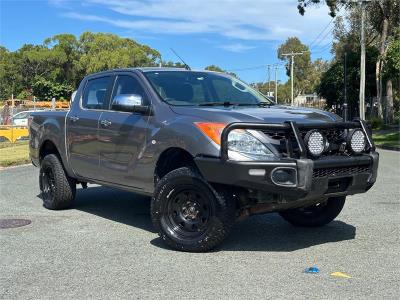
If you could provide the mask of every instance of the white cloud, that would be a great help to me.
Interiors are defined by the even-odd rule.
[[[244,45],[240,43],[236,43],[232,44],[224,44],[217,47],[228,51],[233,52],[239,53],[244,52],[251,49],[253,49],[256,47]]]
[[[326,5],[314,8],[309,8],[305,16],[298,15],[296,0],[256,0],[252,1],[244,0],[204,0],[200,1],[188,0],[84,0],[83,3],[91,7],[99,7],[112,11],[112,17],[81,12],[66,12],[65,16],[82,20],[104,22],[121,28],[141,31],[141,33],[196,34],[204,33],[215,34],[229,39],[263,41],[284,41],[287,37],[297,35],[304,43],[309,43],[330,20]],[[250,48],[239,43],[232,43],[220,48],[232,51],[244,51]]]

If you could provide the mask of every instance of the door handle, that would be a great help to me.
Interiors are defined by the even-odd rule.
[[[111,125],[113,123],[111,121],[107,120],[102,120],[100,123],[102,126],[107,127]]]
[[[79,117],[75,116],[70,116],[69,119],[73,122],[75,122],[79,120]]]

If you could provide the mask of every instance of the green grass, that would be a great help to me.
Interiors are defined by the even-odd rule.
[[[4,167],[17,165],[29,163],[30,161],[29,156],[28,141],[22,141],[24,142],[11,143],[7,142],[3,143],[0,143],[0,167]]]
[[[373,139],[376,145],[381,146],[388,146],[400,148],[400,134],[398,130],[394,131],[391,131],[373,134]]]

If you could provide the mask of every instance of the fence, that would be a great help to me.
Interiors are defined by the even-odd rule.
[[[29,131],[27,126],[22,126],[4,125],[0,125],[0,142],[9,142],[14,143],[18,141],[27,140],[29,139]]]
[[[8,104],[8,100],[7,103],[2,107],[0,107],[0,143],[8,142],[13,143],[20,141],[29,139],[28,120],[29,116],[31,112],[38,111],[46,109],[48,110],[49,108],[45,106],[32,108],[20,105],[12,107]],[[61,109],[65,108],[60,105],[55,107]],[[23,114],[24,111],[27,114]],[[64,106],[66,104],[62,103]]]

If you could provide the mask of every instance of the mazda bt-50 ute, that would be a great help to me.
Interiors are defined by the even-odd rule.
[[[151,219],[161,238],[172,248],[185,251],[207,251],[217,246],[227,237],[235,221],[256,214],[277,212],[287,221],[296,226],[316,227],[325,225],[335,219],[343,208],[347,196],[368,191],[377,179],[378,156],[368,129],[363,121],[345,122],[337,115],[320,110],[277,105],[243,82],[229,75],[213,72],[163,68],[114,69],[84,77],[75,95],[69,111],[34,113],[30,120],[30,156],[34,165],[40,167],[39,181],[44,207],[51,209],[64,209],[72,206],[77,184],[95,183],[151,196]]]

